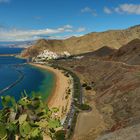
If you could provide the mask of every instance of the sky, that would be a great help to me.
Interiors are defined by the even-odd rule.
[[[64,39],[73,36],[81,36],[88,33],[93,32],[99,32],[114,29],[123,29],[127,28],[131,26],[138,25],[140,24],[140,0],[0,0],[0,42],[13,41],[21,41],[36,40],[41,38],[54,39]]]

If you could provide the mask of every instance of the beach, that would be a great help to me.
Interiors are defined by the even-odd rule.
[[[55,87],[52,94],[51,94],[47,100],[48,107],[50,108],[57,107],[59,110],[57,114],[59,118],[63,121],[65,118],[70,109],[71,104],[72,100],[72,94],[67,94],[68,90],[72,88],[72,83],[70,78],[65,76],[63,72],[61,70],[55,69],[52,67],[45,65],[31,63],[31,65],[32,65],[39,68],[44,69],[53,73],[54,73],[55,77]]]

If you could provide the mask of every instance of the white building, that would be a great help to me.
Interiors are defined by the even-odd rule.
[[[36,62],[38,62],[48,60],[56,59],[60,58],[69,57],[70,55],[70,53],[66,52],[66,51],[60,54],[58,54],[54,52],[47,50],[45,50],[39,54],[34,60]]]
[[[45,50],[39,54],[35,59],[35,61],[42,61],[47,60],[56,59],[60,57],[55,53],[51,51],[47,50]]]
[[[65,51],[63,53],[64,58],[65,57],[70,57],[71,56],[69,52]]]
[[[55,59],[62,58],[66,58],[70,56],[70,53],[66,52],[66,51],[60,54],[58,54],[54,52],[47,50],[45,50],[42,52],[35,58],[34,59],[35,62],[41,62],[42,61]]]

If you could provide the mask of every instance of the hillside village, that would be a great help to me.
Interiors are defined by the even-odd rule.
[[[71,56],[70,53],[69,53],[66,51],[62,52],[64,53],[58,54],[57,53],[47,50],[45,50],[40,53],[40,54],[33,58],[33,61],[37,63],[41,63],[41,62],[49,60],[53,60],[62,58],[66,58]]]

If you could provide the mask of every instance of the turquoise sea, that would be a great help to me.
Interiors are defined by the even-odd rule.
[[[44,100],[46,100],[53,90],[55,81],[54,74],[48,71],[34,67],[30,65],[26,64],[26,60],[22,59],[14,58],[16,57],[7,56],[5,57],[1,56],[0,59],[0,96],[11,95],[9,96],[14,96],[17,101],[21,96],[21,93],[25,91],[26,91],[29,96],[30,96],[33,94],[41,95],[42,96]],[[2,52],[0,48],[0,53]],[[12,51],[15,53],[15,50]],[[10,51],[11,53],[13,52],[11,51]],[[1,104],[0,106],[1,108]]]

